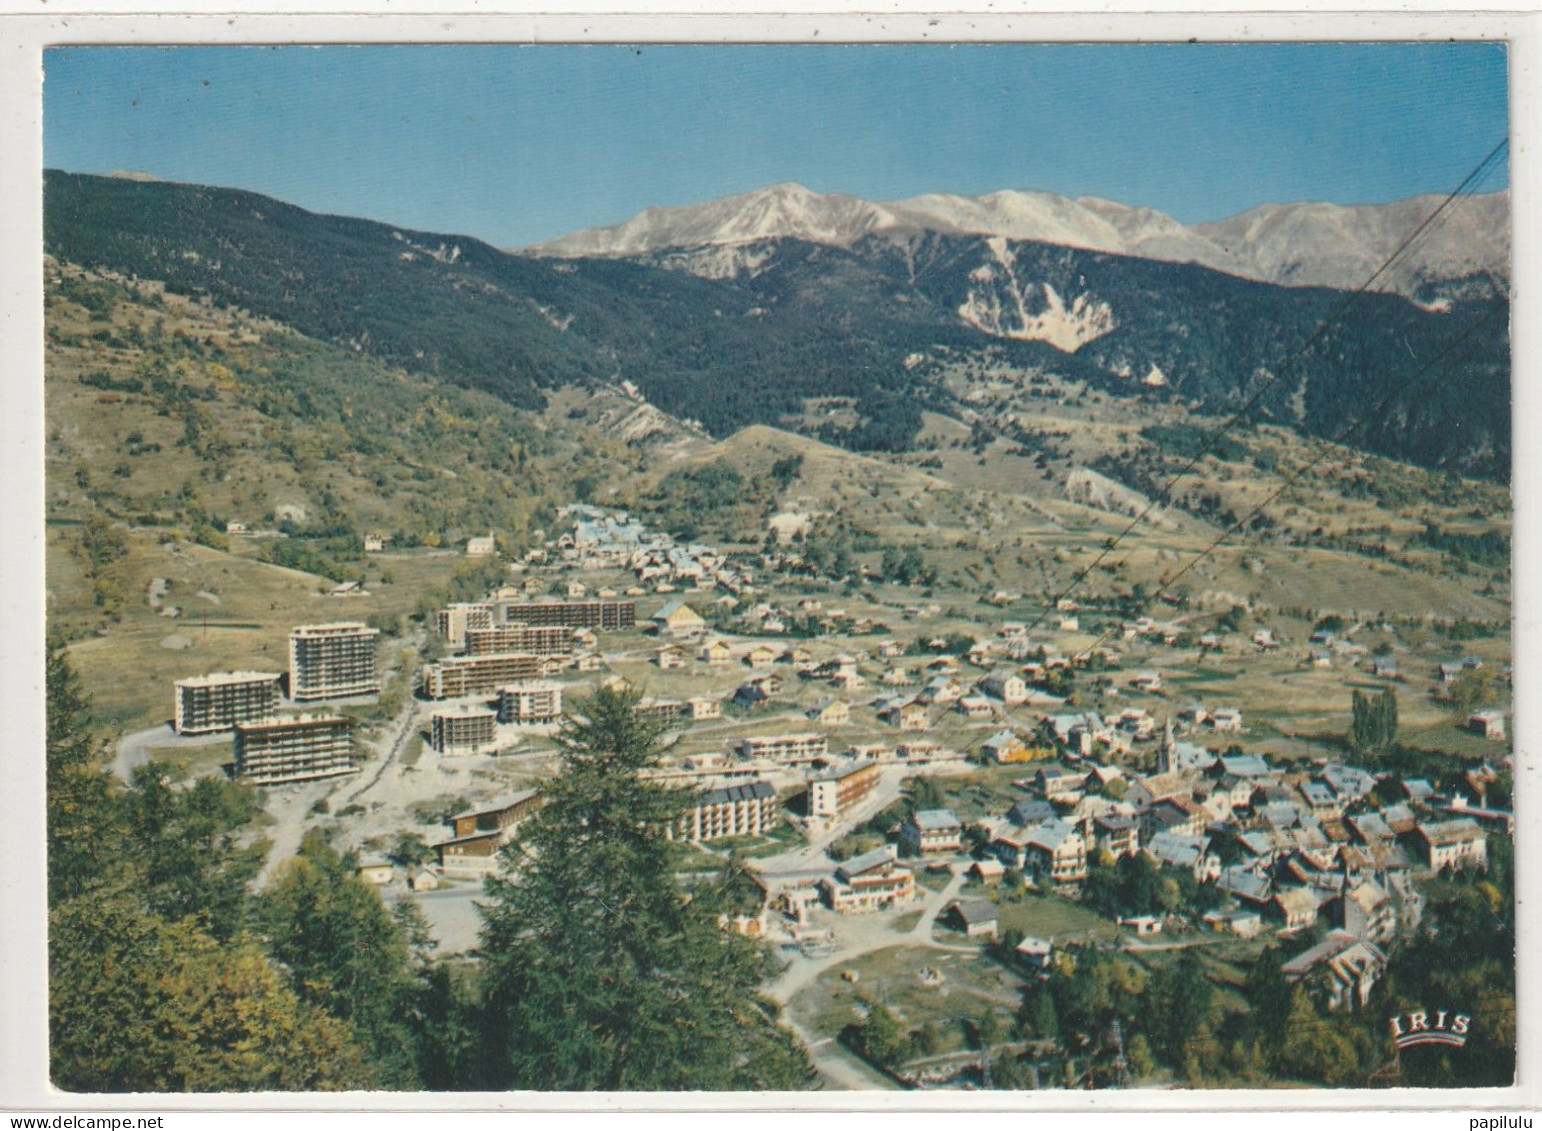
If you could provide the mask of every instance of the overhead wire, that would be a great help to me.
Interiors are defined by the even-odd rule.
[[[1199,449],[1163,485],[1125,527],[1109,540],[1089,564],[1076,573],[1071,580],[1045,607],[1028,627],[1030,633],[1038,628],[1124,540],[1144,522],[1159,505],[1170,500],[1173,487],[1193,470],[1232,431],[1256,408],[1263,398],[1313,347],[1319,343],[1345,314],[1368,295],[1385,293],[1372,288],[1420,241],[1447,222],[1449,209],[1459,198],[1469,195],[1498,168],[1499,159],[1508,147],[1508,138],[1503,138],[1414,230],[1409,233],[1365,281],[1330,310],[1310,336],[1272,373],[1263,380],[1244,403],[1219,425],[1209,431]]]
[[[1368,426],[1391,410],[1401,398],[1413,392],[1420,382],[1461,348],[1481,329],[1505,311],[1505,306],[1497,303],[1485,314],[1468,325],[1462,333],[1449,342],[1406,383],[1385,396],[1374,408],[1321,446],[1314,456],[1289,476],[1246,514],[1232,522],[1204,549],[1196,554],[1175,574],[1168,576],[1154,596],[1156,600],[1170,592],[1173,585],[1211,555],[1235,533],[1246,528],[1251,521],[1328,456],[1332,450],[1328,445],[1341,445],[1357,431]],[[1110,627],[1093,644],[1077,652],[1078,658],[1089,656],[1109,640],[1114,633]],[[1455,370],[1448,368],[1429,390],[1432,394]]]

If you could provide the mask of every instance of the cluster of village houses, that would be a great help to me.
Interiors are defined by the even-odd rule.
[[[1421,778],[1383,777],[1347,764],[1273,765],[1263,755],[1218,752],[1195,740],[1243,731],[1240,709],[1194,705],[1161,721],[1139,706],[1111,715],[1076,710],[1034,685],[1071,661],[1029,641],[1026,625],[1008,622],[963,656],[933,655],[919,671],[903,667],[904,643],[883,639],[863,658],[844,653],[818,658],[801,644],[729,643],[676,591],[715,592],[766,635],[785,615],[845,617],[808,597],[789,610],[767,602],[745,607],[757,594],[751,575],[708,546],[679,544],[624,514],[577,506],[574,530],[528,556],[530,565],[554,559],[579,570],[628,569],[639,582],[619,592],[571,582],[562,597],[541,597],[537,578],[437,614],[438,633],[457,651],[425,669],[419,693],[432,702],[430,744],[445,757],[496,751],[523,728],[553,728],[563,713],[563,671],[601,672],[600,639],[606,633],[639,628],[635,597],[657,592],[667,598],[647,622],[660,640],[652,657],[659,668],[749,669],[728,700],[749,717],[782,697],[786,680],[823,681],[830,691],[801,707],[809,726],[744,736],[726,750],[666,758],[656,773],[696,784],[696,799],[669,835],[697,842],[765,835],[785,819],[784,802],[797,798],[808,828],[831,828],[864,812],[888,766],[927,772],[969,756],[923,737],[946,715],[1013,722],[984,739],[973,753],[980,762],[1022,766],[1021,799],[1004,812],[979,819],[973,833],[947,808],[916,811],[885,846],[841,862],[815,884],[802,880],[766,894],[801,922],[815,904],[841,914],[885,910],[919,898],[914,868],[942,861],[967,867],[982,885],[1012,876],[1075,899],[1097,853],[1115,860],[1140,854],[1219,889],[1225,902],[1197,925],[1247,938],[1269,930],[1292,936],[1326,920],[1334,930],[1286,967],[1292,977],[1327,969],[1336,1004],[1361,1003],[1385,967],[1384,943],[1417,924],[1422,904],[1412,878],[1447,868],[1484,868],[1490,832],[1512,833],[1513,814],[1485,803],[1497,772],[1486,764],[1443,791]],[[236,774],[270,785],[353,771],[350,722],[341,714],[284,719],[277,715],[279,673],[213,673],[177,684],[177,727],[185,733],[236,732]],[[344,623],[297,627],[291,641],[290,689],[295,701],[379,692],[374,629]],[[435,846],[438,875],[476,877],[498,867],[499,851],[542,802],[539,792],[525,791],[451,817],[451,834]],[[894,742],[834,745],[828,731],[850,721],[850,698],[868,693],[864,670],[881,669],[870,705],[895,734]],[[668,727],[721,716],[724,696],[644,700],[640,707]],[[978,898],[952,908],[953,919],[971,936],[996,932],[995,904]],[[1503,712],[1475,712],[1470,727],[1489,738],[1504,738]],[[1120,626],[1126,638],[1162,636],[1175,628],[1144,618]],[[1043,969],[1052,947],[1031,937],[1021,947],[1026,966]],[[1120,673],[1136,693],[1161,690],[1159,671]],[[1348,645],[1321,631],[1313,638],[1312,662]],[[1144,773],[1132,768],[1138,744],[1155,745],[1155,767]],[[1139,935],[1162,929],[1163,919],[1146,915],[1122,923]],[[1478,660],[1442,664],[1435,677],[1448,682]],[[369,859],[362,870],[371,880],[391,877],[390,864]],[[1074,632],[1075,609],[1063,606],[1057,623]],[[764,914],[740,921],[741,930],[765,930]],[[1267,629],[1251,640],[1265,650],[1279,646]],[[421,870],[413,886],[432,886],[436,874]],[[921,620],[937,610],[918,606],[903,615]]]

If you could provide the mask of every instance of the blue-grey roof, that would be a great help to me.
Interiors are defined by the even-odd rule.
[[[1231,894],[1257,902],[1266,902],[1271,894],[1272,884],[1268,878],[1244,868],[1233,866],[1223,870],[1217,881],[1218,888]]]
[[[1220,760],[1225,772],[1241,777],[1254,777],[1266,775],[1272,771],[1264,757],[1254,754],[1222,756]]]
[[[1169,832],[1160,832],[1153,836],[1145,848],[1149,853],[1164,863],[1178,867],[1193,868],[1203,857],[1209,843],[1206,837],[1180,834]]]
[[[1041,800],[1025,800],[1014,804],[1007,814],[1007,819],[1015,825],[1024,826],[1037,822],[1056,819],[1057,810],[1049,802]]]
[[[1250,831],[1239,836],[1238,840],[1254,855],[1261,856],[1269,854],[1275,848],[1271,839],[1266,833],[1259,831]]]
[[[1316,781],[1307,781],[1299,787],[1302,794],[1309,803],[1314,806],[1324,806],[1331,805],[1335,799],[1334,793],[1326,784]]]
[[[953,812],[947,809],[917,810],[912,817],[917,828],[924,831],[929,830],[947,829],[960,827],[961,823]]]
[[[1028,837],[1027,844],[1051,851],[1055,850],[1076,832],[1075,827],[1062,820],[1057,819],[1044,822]]]
[[[775,796],[775,789],[766,781],[756,780],[748,783],[729,786],[708,791],[698,797],[698,804],[704,805],[759,800]]]
[[[892,846],[886,845],[847,860],[837,868],[837,877],[844,881],[886,864],[892,864],[895,860],[895,853]]]
[[[1320,776],[1336,793],[1346,796],[1360,797],[1370,792],[1376,784],[1375,776],[1357,767],[1332,764],[1323,768]]]
[[[1368,842],[1394,839],[1395,835],[1379,813],[1368,813],[1350,817],[1346,820],[1363,841]]]

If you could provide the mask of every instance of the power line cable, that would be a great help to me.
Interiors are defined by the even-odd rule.
[[[1330,440],[1329,444],[1340,445],[1360,429],[1368,426],[1391,409],[1400,398],[1414,390],[1418,383],[1454,353],[1479,331],[1506,309],[1503,305],[1495,305],[1440,351],[1405,384],[1387,395],[1371,410]],[[1292,487],[1308,472],[1330,454],[1331,450],[1325,443],[1313,458],[1289,476],[1286,480],[1246,514],[1221,532],[1206,548],[1195,555],[1176,573],[1163,582],[1155,597],[1159,600],[1180,579],[1213,553],[1234,533],[1243,529],[1270,504]],[[1113,630],[1107,629],[1094,643],[1079,652],[1078,656],[1088,656],[1111,638]],[[1437,388],[1454,371],[1448,369],[1435,384]]]
[[[1497,168],[1497,159],[1508,148],[1508,138],[1503,138],[1463,180],[1393,251],[1369,278],[1332,309],[1305,342],[1286,358],[1276,371],[1263,381],[1245,403],[1220,425],[1209,433],[1199,451],[1165,482],[1162,488],[1121,532],[1109,541],[1089,565],[1080,570],[1029,626],[1028,632],[1036,630],[1056,607],[1076,589],[1157,507],[1158,503],[1169,499],[1173,486],[1197,466],[1258,404],[1266,393],[1315,345],[1325,336],[1336,320],[1368,294],[1381,292],[1372,288],[1418,240],[1445,222],[1448,209],[1461,196],[1468,195]]]

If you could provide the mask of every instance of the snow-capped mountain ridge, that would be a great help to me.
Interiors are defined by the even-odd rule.
[[[649,209],[615,226],[582,230],[524,250],[526,255],[559,258],[642,256],[787,238],[846,248],[868,235],[922,231],[1028,240],[1163,261],[1191,262],[1248,278],[1289,285],[1359,287],[1440,204],[1441,196],[1423,196],[1381,205],[1341,205],[1322,203],[1265,204],[1221,221],[1187,226],[1163,212],[1087,196],[1074,199],[1035,190],[1002,190],[972,197],[940,192],[880,204],[843,194],[825,194],[788,182],[696,205]],[[1414,243],[1380,284],[1410,296],[1429,285],[1482,273],[1507,281],[1510,256],[1509,196],[1505,191],[1457,199]],[[720,254],[711,261],[722,271]]]

